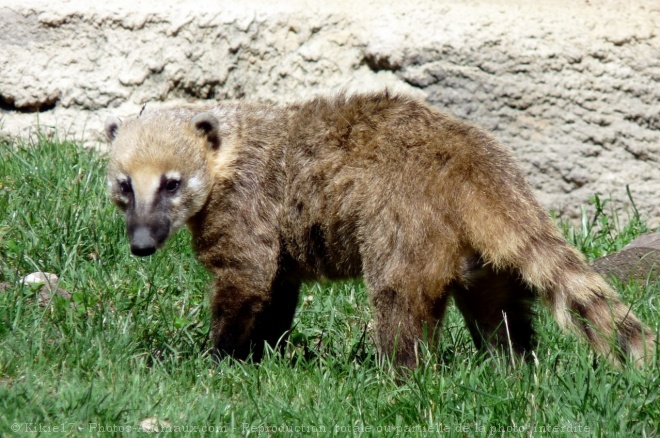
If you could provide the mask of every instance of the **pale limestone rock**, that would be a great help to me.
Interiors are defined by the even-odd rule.
[[[57,135],[95,145],[102,144],[103,122],[108,115],[128,116],[136,114],[145,102],[151,105],[205,99],[243,99],[275,103],[284,103],[328,93],[388,88],[411,93],[439,108],[491,130],[496,137],[513,148],[543,204],[575,219],[582,205],[596,192],[626,204],[625,185],[629,185],[639,209],[652,226],[660,221],[660,2],[643,0],[614,0],[594,2],[566,0],[507,0],[495,2],[484,0],[393,2],[383,0],[318,2],[314,0],[218,2],[159,0],[92,2],[81,0],[0,0],[0,125],[5,132],[26,136],[39,130],[56,130]]]
[[[56,274],[40,272],[34,272],[26,276],[21,280],[21,284],[44,284],[53,287],[56,285],[59,280],[59,278]]]

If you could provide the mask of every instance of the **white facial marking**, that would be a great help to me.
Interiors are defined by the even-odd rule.
[[[165,175],[166,179],[171,180],[181,180],[181,173],[177,171],[168,171]]]
[[[188,181],[187,186],[193,191],[197,191],[201,188],[202,184],[202,181],[199,175],[193,175]]]

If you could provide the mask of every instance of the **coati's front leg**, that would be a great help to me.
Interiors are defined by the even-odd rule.
[[[263,346],[262,338],[269,346],[274,347],[278,346],[281,352],[284,349],[292,324],[299,298],[299,294],[301,283],[298,279],[279,274],[274,281],[271,290],[271,300],[266,306],[256,326],[254,337],[261,346]],[[255,352],[255,359],[260,359]]]
[[[294,316],[299,294],[300,282],[277,274],[270,282],[259,281],[260,273],[235,270],[221,274],[216,281],[211,307],[212,315],[211,335],[215,357],[220,358],[228,355],[241,360],[251,357],[255,362],[262,358],[265,344],[275,347],[278,343],[282,347]]]

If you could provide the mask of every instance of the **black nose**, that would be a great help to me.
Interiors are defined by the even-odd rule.
[[[156,241],[151,235],[150,230],[146,227],[142,226],[134,230],[131,237],[131,250],[132,254],[142,257],[152,255],[156,250]]]

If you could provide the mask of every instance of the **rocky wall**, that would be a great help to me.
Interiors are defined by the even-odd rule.
[[[104,119],[111,114],[126,116],[137,113],[143,104],[156,105],[199,99],[243,99],[281,104],[323,93],[389,88],[414,95],[439,108],[491,130],[496,137],[513,148],[544,205],[569,217],[578,218],[581,206],[596,192],[626,204],[626,184],[643,216],[654,226],[660,221],[660,1],[479,1],[461,0],[448,2],[428,0],[391,6],[386,0],[318,2],[304,0],[281,2],[258,1],[216,2],[161,0],[93,2],[78,0],[0,0],[0,123],[5,134],[28,136],[36,130],[98,146]]]

